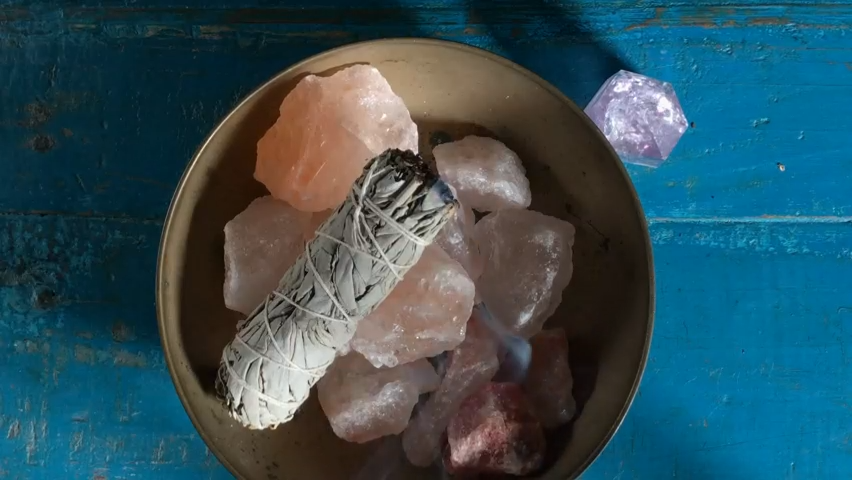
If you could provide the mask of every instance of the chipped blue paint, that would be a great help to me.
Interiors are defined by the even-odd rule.
[[[204,2],[97,0],[83,4],[66,0],[0,0],[0,70],[5,94],[0,99],[0,361],[0,446],[0,478],[228,478],[188,423],[163,365],[154,319],[153,280],[157,241],[168,201],[189,156],[213,124],[253,87],[297,59],[352,41],[394,36],[427,36],[467,42],[504,55],[539,73],[582,105],[617,68],[629,68],[673,82],[693,124],[668,162],[657,170],[628,166],[649,218],[658,267],[659,315],[650,365],[636,404],[619,434],[585,477],[590,479],[705,478],[795,479],[848,478],[852,469],[846,341],[852,309],[848,280],[852,274],[852,198],[849,194],[852,141],[852,6],[848,1],[740,0],[735,7],[716,0],[651,2],[635,0],[495,0],[305,1],[210,0]]]
[[[852,470],[850,396],[848,386],[852,373],[847,346],[851,340],[852,296],[847,280],[852,270],[852,223],[763,223],[717,224],[677,222],[651,226],[658,274],[658,314],[653,346],[643,385],[624,426],[585,478],[599,479],[693,478],[792,479],[847,478]]]
[[[159,344],[153,306],[153,279],[160,225],[143,222],[55,215],[5,215],[0,215],[0,366],[3,388],[0,398],[0,478],[125,478],[159,476],[170,478],[226,478],[223,471],[193,430],[171,386]]]

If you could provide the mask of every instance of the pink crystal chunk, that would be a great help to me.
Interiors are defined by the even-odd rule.
[[[242,212],[225,225],[224,229],[225,239],[224,253],[225,267],[224,295],[225,305],[230,309],[249,315],[277,286],[280,280],[304,248],[303,231],[309,220],[310,214],[299,211],[282,201],[266,196],[255,200]]]
[[[474,212],[469,208],[462,206],[444,226],[434,241],[439,246],[453,259],[464,267],[471,279],[476,280],[482,272],[484,262],[478,246],[473,238],[473,232],[475,221]]]
[[[466,399],[448,426],[447,434],[449,449],[444,464],[450,473],[473,474],[479,473],[496,474],[527,475],[540,468],[544,458],[546,443],[541,425],[532,413],[522,390],[518,385],[510,383],[490,383]]]
[[[402,99],[394,93],[388,83],[375,67],[355,64],[328,77],[310,75],[301,80],[282,102],[278,120],[258,142],[255,178],[266,186],[274,197],[284,200],[300,210],[316,212],[334,207],[342,203],[352,184],[360,175],[367,160],[390,148],[417,151],[418,138],[417,129]]]
[[[318,396],[321,406],[337,436],[351,442],[364,443],[383,436],[401,433],[407,425],[419,395],[435,390],[441,381],[426,359],[389,369],[377,369],[357,353],[337,358],[329,371],[318,383]]]
[[[586,113],[604,134],[621,158],[626,162],[655,167],[666,160],[687,128],[687,120],[671,84],[632,72],[622,70],[609,78],[599,90],[585,109]]]
[[[544,428],[548,429],[557,427],[570,421],[576,413],[576,402],[572,395],[573,379],[568,360],[568,344],[565,332],[562,328],[542,331],[530,339],[532,350],[532,359],[523,388],[535,414]]]
[[[312,213],[305,228],[304,232],[305,242],[312,240],[316,236],[316,232],[322,225],[335,211],[335,209],[331,209]]]
[[[509,208],[527,208],[531,202],[531,192],[524,168],[517,154],[497,140],[485,137],[469,136],[458,141],[438,145],[432,151],[441,177],[456,189],[461,203],[468,207],[481,212],[489,212]]]
[[[572,253],[575,229],[569,222],[528,210],[504,210],[489,214],[475,225],[475,238],[487,260],[483,273],[477,281],[478,293],[494,317],[510,330],[518,335],[528,338],[540,331],[544,323],[561,302],[563,289],[569,284],[573,272]]]
[[[449,354],[445,373],[440,386],[417,412],[403,433],[403,448],[409,461],[414,465],[424,467],[439,459],[442,436],[450,421],[464,399],[490,381],[498,369],[497,347],[490,333],[473,317],[468,324],[465,341]]]
[[[466,326],[474,303],[475,287],[473,282],[459,263],[452,259],[438,246],[431,245],[425,249],[418,263],[407,272],[403,279],[377,309],[359,323],[355,335],[350,343],[352,349],[362,354],[375,366],[393,366],[436,355],[456,347],[464,340]]]

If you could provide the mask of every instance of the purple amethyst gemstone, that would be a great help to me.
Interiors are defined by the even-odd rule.
[[[611,77],[604,83],[584,111],[604,134],[624,162],[654,167],[658,166],[668,157],[687,128],[688,123],[672,85],[646,76],[622,70]]]

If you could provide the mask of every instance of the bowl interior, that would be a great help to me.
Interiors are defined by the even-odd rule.
[[[577,228],[574,277],[549,325],[566,327],[571,343],[570,359],[575,377],[574,393],[582,409],[576,420],[549,438],[551,457],[542,478],[571,478],[579,474],[599,452],[621,420],[635,392],[649,345],[653,299],[653,287],[647,230],[636,196],[621,164],[598,131],[572,103],[539,78],[509,62],[473,48],[445,42],[418,40],[390,40],[353,45],[314,57],[275,77],[240,104],[209,137],[185,174],[172,205],[163,239],[156,291],[164,349],[178,393],[199,432],[214,453],[239,477],[251,479],[348,479],[356,472],[375,446],[350,444],[334,436],[314,396],[293,421],[273,431],[250,431],[233,422],[213,394],[213,382],[223,346],[233,338],[239,315],[226,309],[222,300],[224,225],[266,190],[252,178],[257,141],[276,119],[278,105],[298,80],[308,73],[323,74],[353,63],[368,63],[378,68],[407,104],[421,131],[421,150],[426,157],[435,143],[474,133],[497,137],[524,159],[533,191],[533,209],[571,221]],[[413,469],[400,478],[433,478],[434,472]]]

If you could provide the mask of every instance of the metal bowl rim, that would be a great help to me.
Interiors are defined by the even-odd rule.
[[[483,57],[517,71],[541,87],[577,113],[605,146],[627,184],[643,231],[649,275],[649,304],[644,346],[638,369],[626,401],[615,422],[586,460],[566,478],[574,479],[580,476],[599,456],[621,426],[634,400],[645,371],[651,345],[656,304],[655,293],[655,275],[650,234],[644,211],[635,188],[625,167],[608,141],[583,110],[557,88],[533,72],[508,59],[480,48],[452,41],[424,38],[386,38],[353,43],[330,49],[297,62],[276,74],[244,97],[216,126],[197,149],[181,177],[169,206],[162,231],[158,254],[155,292],[158,327],[166,364],[178,396],[193,425],[206,445],[228,471],[237,478],[241,477],[237,470],[221,453],[202,428],[189,405],[183,388],[177,380],[173,356],[165,335],[166,314],[164,310],[163,263],[174,213],[188,179],[192,174],[203,152],[225,123],[252,98],[295,70],[315,61],[347,50],[361,48],[367,45],[394,44],[429,44],[443,48],[452,48]]]

